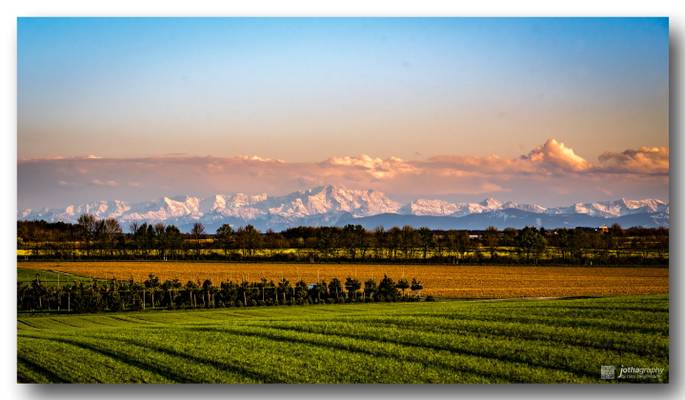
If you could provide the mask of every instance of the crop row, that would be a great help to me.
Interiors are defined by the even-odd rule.
[[[19,318],[18,361],[18,380],[41,382],[213,382],[219,383],[290,382],[338,383],[343,382],[383,382],[388,383],[449,382],[472,383],[500,382],[599,382],[600,365],[655,366],[667,371],[655,381],[668,381],[669,352],[667,296],[551,301],[410,303],[406,304],[355,304],[338,306],[284,307],[218,311],[135,313],[78,316],[24,317]],[[572,313],[587,323],[571,327]],[[560,315],[567,325],[554,326],[553,315]],[[595,313],[604,306],[608,311],[603,322]],[[633,320],[621,325],[623,312],[633,315]],[[639,314],[643,325],[636,324]]]

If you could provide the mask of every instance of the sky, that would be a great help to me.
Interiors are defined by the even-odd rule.
[[[337,184],[356,188],[381,190],[401,201],[422,197],[469,201],[489,197],[553,206],[601,199],[657,197],[666,200],[669,194],[668,165],[668,18],[97,18],[19,18],[17,54],[18,192],[20,208],[55,207],[99,199],[150,200],[166,195],[247,192],[281,194],[322,184]]]

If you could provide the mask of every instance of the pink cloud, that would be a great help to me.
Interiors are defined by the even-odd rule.
[[[604,192],[619,196],[641,190],[662,197],[668,194],[668,148],[648,147],[620,152],[604,152],[595,163],[588,160],[560,141],[550,139],[520,157],[456,155],[440,155],[421,160],[406,160],[395,157],[382,158],[365,155],[332,157],[320,162],[288,162],[256,156],[216,157],[170,156],[125,159],[87,158],[24,160],[18,162],[19,184],[19,200],[31,207],[98,199],[148,200],[167,195],[193,194],[200,196],[234,192],[281,194],[325,184],[343,185],[352,188],[377,190],[407,198],[434,194],[455,196],[488,195],[505,192],[513,198],[537,197],[530,200],[539,203],[538,197],[560,195],[573,196],[586,189],[602,187]]]
[[[607,174],[626,173],[638,175],[668,175],[669,169],[669,150],[665,147],[642,147],[637,150],[629,149],[619,153],[611,152],[606,152],[599,156],[597,163],[592,163],[576,153],[572,148],[551,137],[545,143],[518,158],[511,159],[493,155],[479,157],[475,156],[461,156],[449,155],[437,156],[430,158],[425,162],[420,163],[423,169],[433,169],[443,176],[465,176],[499,174],[515,175],[522,174],[543,176],[552,174],[556,175],[573,174]]]
[[[396,157],[391,157],[386,159],[376,158],[363,154],[358,156],[332,157],[322,163],[323,166],[331,168],[340,167],[348,167],[357,168],[367,173],[371,176],[377,179],[385,179],[392,178],[401,174],[415,173],[419,170],[410,163]]]
[[[120,186],[118,182],[114,180],[107,180],[95,179],[91,181],[90,180],[90,184],[97,186],[102,186],[115,187]]]
[[[555,138],[550,138],[542,145],[537,147],[521,158],[546,169],[553,168],[558,168],[562,170],[573,171],[581,171],[585,170],[589,167],[589,163],[583,158],[576,154],[573,149],[566,146],[563,142],[558,142]]]
[[[641,147],[636,150],[629,149],[619,153],[611,152],[605,152],[599,156],[600,164],[597,169],[598,171],[607,172],[632,173],[653,174],[669,174],[669,149],[665,147]]]

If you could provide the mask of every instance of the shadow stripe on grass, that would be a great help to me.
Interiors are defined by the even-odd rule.
[[[504,348],[503,349],[507,351],[506,358],[501,355],[484,350],[483,347],[475,347],[471,349],[463,347],[457,347],[453,345],[443,345],[431,343],[417,343],[406,340],[388,337],[381,338],[352,333],[311,331],[300,327],[279,328],[275,327],[262,327],[262,329],[277,329],[288,331],[315,333],[331,336],[340,336],[383,343],[388,342],[400,345],[447,351],[457,354],[466,354],[484,358],[540,367],[565,372],[571,372],[575,374],[593,379],[597,379],[597,372],[595,369],[579,368],[567,365],[562,368],[551,362],[548,356],[543,362],[537,361],[530,357],[527,357],[527,353],[519,353],[515,351]],[[541,347],[557,350],[558,348],[551,344],[543,342]],[[498,341],[505,341],[498,338],[491,338],[491,340]],[[220,331],[223,329],[217,328],[209,328]],[[533,345],[536,341],[528,341]],[[579,348],[575,350],[581,351],[583,349]]]
[[[395,354],[369,350],[356,345],[349,345],[333,343],[320,340],[286,336],[275,333],[246,331],[227,328],[202,327],[193,329],[210,332],[227,333],[248,337],[256,337],[284,343],[294,343],[305,344],[319,347],[369,355],[380,358],[386,358],[404,362],[409,362],[444,368],[457,372],[467,373],[478,377],[491,378],[502,378],[503,382],[531,382],[525,378],[518,377],[514,374],[504,374],[488,372],[473,368],[468,368],[463,365],[459,367],[445,362],[432,362],[427,364],[424,359],[400,356]],[[572,371],[546,366],[535,365],[494,357],[464,352],[456,353],[449,349],[422,346],[415,344],[400,343],[393,341],[386,342],[397,346],[427,350],[442,350],[459,357],[471,357],[506,364],[511,364],[513,368],[528,368],[533,372],[541,370],[537,372],[547,371],[570,378],[574,377],[583,380],[584,376],[578,376]],[[343,334],[339,335],[326,333],[262,327],[261,329],[269,329],[311,334],[340,339],[347,337],[355,340],[379,343],[385,343],[385,341],[367,337],[356,337]],[[572,380],[564,379],[563,382],[569,382]]]
[[[152,345],[148,342],[139,341],[130,339],[116,338],[110,338],[110,340],[131,344],[141,347],[147,348],[158,352],[192,361],[198,363],[208,365],[218,369],[223,369],[228,371],[254,380],[259,382],[270,383],[286,383],[285,381],[279,380],[269,375],[263,374],[259,372],[250,370],[246,368],[216,360],[212,360],[157,345]]]
[[[477,326],[467,326],[463,325],[452,327],[432,327],[415,323],[372,320],[346,321],[328,321],[320,323],[332,324],[369,325],[392,327],[404,330],[411,331],[408,326],[418,327],[427,332],[442,334],[471,333],[510,338],[514,337],[520,340],[535,341],[545,341],[555,343],[586,347],[602,350],[619,351],[626,351],[641,356],[651,357],[655,356],[660,357],[668,356],[669,352],[668,337],[656,337],[651,339],[667,340],[666,344],[656,344],[649,347],[633,343],[628,339],[621,340],[621,332],[614,331],[616,337],[603,344],[597,342],[592,339],[582,335],[574,336],[555,335],[549,332],[532,329],[528,330],[518,330],[514,327],[498,326],[498,321],[485,321],[491,325]],[[545,324],[540,324],[549,327],[551,331],[555,331],[554,326]],[[597,330],[604,336],[605,331]],[[506,322],[499,325],[511,324]],[[651,340],[649,344],[655,344]],[[480,320],[469,320],[473,322]]]
[[[572,317],[560,315],[511,316],[511,313],[506,314],[502,313],[488,313],[487,315],[459,314],[432,314],[408,315],[398,316],[398,318],[423,318],[439,320],[472,320],[494,322],[507,322],[532,323],[556,327],[560,326],[565,327],[573,327],[580,326],[604,331],[609,330],[622,333],[628,330],[638,333],[650,333],[668,336],[668,328],[667,323],[651,322],[654,325],[664,325],[662,326],[641,326],[640,323],[632,322],[625,322],[620,319],[604,319],[596,317],[586,317],[582,316]],[[347,317],[345,320],[352,319]]]
[[[17,319],[17,323],[20,324],[26,325],[28,327],[32,329],[34,329],[38,330],[43,329],[27,322],[21,319]]]
[[[58,371],[71,383],[171,383],[172,381],[152,371],[137,367],[83,347],[54,341],[42,336],[28,336],[24,335],[18,340],[21,347],[21,353],[26,356],[31,356],[36,362],[49,368]]]
[[[587,310],[609,312],[614,311],[618,311],[622,312],[626,311],[639,312],[662,313],[668,314],[669,310],[668,306],[665,308],[643,307],[611,307],[612,303],[608,303],[607,307],[587,306],[564,306],[548,305],[538,304],[532,305],[528,308],[537,308],[556,309],[554,308],[569,310]]]
[[[17,358],[17,362],[22,364],[33,372],[46,378],[46,380],[52,383],[67,383],[69,382],[56,373],[32,361],[18,353]]]
[[[243,367],[215,360],[208,359],[196,356],[157,345],[152,345],[148,342],[114,337],[107,337],[106,340],[124,343],[140,347],[147,350],[151,350],[171,356],[180,358],[197,363],[210,366],[218,369],[227,371],[253,380],[258,382],[273,383],[288,383],[284,381],[276,379],[272,376],[253,371]],[[95,347],[91,344],[63,338],[54,338],[41,336],[23,335],[33,339],[54,340],[73,345],[106,355],[104,352],[115,352],[115,350],[109,350]],[[155,369],[148,369],[143,367],[139,367],[150,371],[154,373],[160,373]],[[99,340],[104,339],[99,337],[89,337],[93,340]],[[164,376],[169,379],[179,381],[174,377]],[[127,357],[122,352],[121,357]],[[130,363],[126,363],[130,365],[139,366]],[[120,361],[120,358],[112,357]],[[83,345],[74,344],[78,343]]]
[[[92,344],[64,338],[44,337],[33,337],[35,338],[44,339],[50,341],[72,345],[79,348],[92,351],[99,354],[109,357],[115,360],[134,367],[157,374],[172,381],[183,383],[201,383],[201,381],[192,380],[186,377],[161,368],[153,364],[130,358],[126,354],[108,349],[100,348]]]

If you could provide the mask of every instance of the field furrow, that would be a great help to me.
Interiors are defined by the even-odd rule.
[[[455,301],[428,303],[394,303],[236,308],[209,310],[113,313],[82,315],[52,315],[20,316],[18,320],[18,380],[22,382],[112,382],[315,383],[497,383],[509,382],[606,383],[599,376],[599,366],[606,365],[664,368],[663,374],[648,381],[667,382],[669,361],[668,296],[653,296],[552,300],[486,301]]]

